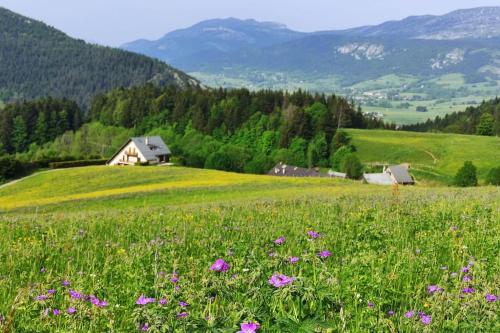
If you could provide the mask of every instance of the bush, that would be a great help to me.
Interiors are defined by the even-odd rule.
[[[226,171],[243,172],[245,165],[251,156],[245,149],[238,146],[230,145],[226,145],[217,151],[209,155],[205,163],[205,168],[212,169],[222,170]]]
[[[99,159],[95,160],[85,160],[71,161],[53,162],[49,164],[50,169],[55,169],[70,168],[87,166],[98,165],[102,165],[106,164],[107,160],[103,159]]]
[[[456,186],[463,187],[473,187],[478,185],[477,174],[477,170],[475,166],[473,165],[471,161],[466,161],[463,166],[457,173],[455,177],[455,181],[454,182]]]
[[[245,165],[244,169],[245,173],[260,174],[266,174],[274,165],[272,158],[264,154],[258,154],[250,161]]]
[[[354,152],[354,149],[350,146],[342,146],[332,155],[331,160],[332,169],[337,171],[341,171],[343,162],[346,157]]]
[[[347,178],[354,179],[360,179],[363,174],[363,166],[359,159],[356,155],[351,153],[345,157],[342,163],[342,172],[346,173]]]
[[[493,185],[500,186],[500,167],[498,167],[490,170],[487,176],[487,183]]]

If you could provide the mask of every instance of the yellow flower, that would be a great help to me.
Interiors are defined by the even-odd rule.
[[[424,308],[428,308],[430,305],[427,303],[425,303],[424,306]]]

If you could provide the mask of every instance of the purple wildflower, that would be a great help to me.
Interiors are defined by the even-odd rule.
[[[104,301],[105,300],[100,300],[96,297],[93,295],[91,295],[87,297],[91,303],[97,307],[104,307],[108,306],[108,302]]]
[[[56,316],[60,315],[60,310],[56,309],[52,309],[54,310],[52,312],[54,316]]]
[[[150,326],[148,325],[150,324],[146,323],[141,327],[141,331],[149,331]]]
[[[368,301],[367,307],[371,309],[372,308],[374,308],[374,304],[370,301]]]
[[[41,273],[45,273],[46,272],[46,268],[45,267],[41,267],[40,271]]]
[[[276,245],[280,245],[284,244],[285,240],[285,237],[284,236],[280,236],[279,238],[274,241],[274,242]]]
[[[153,298],[146,297],[142,294],[137,300],[136,303],[136,305],[147,305],[147,304],[155,302],[155,299]]]
[[[297,257],[290,257],[289,262],[293,264],[298,262],[299,260],[299,258]]]
[[[415,313],[413,310],[409,310],[411,311],[406,312],[404,316],[407,318],[411,318],[414,317]]]
[[[188,306],[189,304],[183,301],[180,301],[179,304],[180,307],[184,307],[183,308]]]
[[[161,305],[163,305],[167,304],[168,300],[164,298],[161,299],[157,302]]]
[[[486,293],[485,298],[489,303],[496,302],[498,298],[496,295],[491,294],[487,294]]]
[[[63,280],[62,283],[63,286],[66,287],[70,286],[70,282],[67,280]]]
[[[174,276],[174,277],[171,278],[170,281],[175,284],[178,282],[179,278]]]
[[[462,293],[467,294],[476,292],[475,291],[475,289],[470,287],[467,287],[463,289],[462,292]]]
[[[46,292],[50,295],[52,295],[56,293],[56,290],[52,289],[50,289]]]
[[[82,294],[73,290],[70,290],[69,293],[70,297],[74,299],[80,299],[84,296]]]
[[[214,264],[210,267],[210,270],[215,271],[221,272],[225,272],[229,270],[230,269],[230,265],[226,263],[223,259],[217,259]]]
[[[269,252],[268,256],[269,254],[269,257],[275,257],[276,255],[276,253],[274,252]]]
[[[49,308],[45,308],[47,309],[44,309],[43,314],[44,317],[47,317],[49,313]]]
[[[161,271],[157,274],[160,276],[165,276],[166,273],[163,271]]]
[[[331,256],[331,252],[326,250],[323,251],[319,253],[318,254],[319,257],[322,258],[327,258]]]
[[[67,309],[67,313],[71,315],[75,314],[77,312],[76,308],[72,307],[71,307]]]
[[[48,296],[46,295],[37,295],[39,296],[35,297],[35,300],[40,301],[44,301],[48,299]]]
[[[431,315],[425,315],[425,314],[421,316],[421,323],[426,326],[431,324],[432,320],[432,319]]]
[[[464,275],[462,281],[465,282],[470,282],[472,279],[472,277],[468,275]]]
[[[307,232],[308,236],[313,239],[316,239],[320,237],[320,234],[314,231],[311,230]]]
[[[392,310],[388,311],[387,315],[390,316],[394,316],[395,314],[396,313]]]
[[[430,294],[434,294],[434,293],[443,291],[443,289],[436,285],[431,285],[427,287],[428,293]]]
[[[188,313],[186,312],[180,312],[182,313],[178,313],[176,317],[177,319],[184,318],[188,316]]]
[[[269,284],[270,284],[277,288],[283,287],[288,285],[292,283],[295,279],[295,277],[289,277],[285,275],[281,274],[275,274],[268,280]]]
[[[461,271],[464,273],[468,273],[470,269],[470,267],[466,266],[464,267],[462,267]]]
[[[245,322],[241,324],[240,325],[240,331],[237,332],[240,333],[256,333],[256,331],[260,328],[260,324],[258,323],[249,322]]]

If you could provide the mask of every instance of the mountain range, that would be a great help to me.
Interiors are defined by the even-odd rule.
[[[431,77],[451,73],[462,73],[470,83],[500,78],[500,7],[483,7],[455,11],[442,16],[414,16],[398,21],[391,21],[375,26],[368,26],[344,30],[324,31],[309,33],[294,31],[281,24],[231,18],[205,21],[186,29],[174,31],[155,41],[141,40],[125,44],[122,48],[166,61],[183,70],[194,73],[206,73],[239,77],[246,73],[246,77],[257,82],[264,80],[272,87],[275,77],[269,75],[263,78],[261,73],[292,74],[315,80],[334,76],[345,86],[386,75],[413,75],[423,77]]]
[[[149,82],[161,85],[173,84],[184,86],[198,83],[195,79],[161,61],[155,60],[145,56],[117,49],[88,44],[81,40],[74,39],[59,31],[41,22],[19,15],[0,6],[0,103],[46,96],[70,98],[85,107],[89,105],[91,99],[95,94],[117,88],[145,84]]]

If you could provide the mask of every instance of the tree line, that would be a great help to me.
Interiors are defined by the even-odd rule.
[[[402,130],[425,132],[439,132],[476,135],[495,136],[500,136],[500,99],[498,97],[489,101],[483,101],[482,104],[476,107],[468,107],[465,111],[448,114],[443,117],[437,117],[433,120],[427,120],[426,122],[403,126]]]

